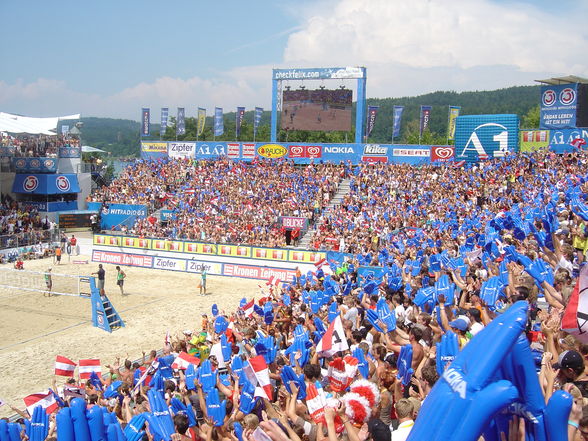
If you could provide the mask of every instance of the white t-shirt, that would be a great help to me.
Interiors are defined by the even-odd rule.
[[[478,333],[483,329],[484,329],[484,325],[481,323],[477,322],[473,322],[473,323],[470,327],[470,333],[474,336]]]

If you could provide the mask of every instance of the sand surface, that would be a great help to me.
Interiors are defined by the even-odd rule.
[[[161,348],[167,331],[173,334],[189,329],[200,330],[202,313],[210,313],[212,304],[216,303],[220,310],[234,311],[242,297],[250,298],[258,294],[260,281],[209,275],[207,279],[208,296],[198,296],[199,275],[160,270],[126,267],[125,296],[121,296],[116,280],[115,266],[105,264],[106,276],[106,293],[125,322],[125,327],[110,333],[91,326],[91,306],[88,298],[59,296],[44,297],[42,292],[31,292],[0,287],[0,399],[24,410],[23,396],[40,392],[51,386],[56,355],[62,355],[76,362],[80,359],[99,358],[104,365],[113,363],[116,357],[138,359],[143,352]],[[25,271],[45,271],[51,266],[53,274],[87,275],[97,270],[98,263],[80,264],[67,263],[66,256],[61,265],[55,265],[51,259],[25,261]],[[63,288],[73,286],[72,280],[53,276],[54,291],[60,283]],[[0,407],[0,417],[14,414],[7,405]],[[30,275],[30,279],[39,278],[33,286],[42,285],[42,275]],[[77,256],[78,260],[90,260],[90,256]],[[58,377],[58,386],[64,382],[65,377]]]

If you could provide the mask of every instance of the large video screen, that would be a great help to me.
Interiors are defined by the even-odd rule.
[[[314,90],[285,90],[283,94],[281,118],[281,128],[285,130],[333,131],[351,131],[352,107],[352,90],[346,89],[338,89],[332,90],[322,89]]]

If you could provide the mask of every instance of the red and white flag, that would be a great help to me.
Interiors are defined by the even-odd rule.
[[[47,392],[43,392],[35,394],[29,395],[23,399],[28,412],[32,416],[35,408],[38,406],[42,406],[46,411],[47,414],[50,414],[58,408],[59,406],[52,391],[48,390]]]
[[[180,352],[171,365],[172,369],[186,370],[191,363],[197,366],[200,364],[200,359],[197,358],[185,352]]]
[[[573,335],[582,343],[588,343],[588,265],[584,265],[580,271],[576,284],[563,315],[561,327],[563,331]]]
[[[171,346],[171,336],[169,331],[167,331],[166,334],[164,341],[164,347]]]
[[[325,258],[323,258],[318,261],[314,263],[314,266],[318,269],[319,269],[323,266],[327,264],[327,259]]]
[[[272,285],[277,286],[281,281],[281,280],[277,278],[272,275],[268,280],[266,283],[266,285],[270,286]]]
[[[271,401],[273,400],[273,393],[270,381],[268,366],[263,356],[259,355],[250,359],[245,367],[245,373],[249,381],[256,386],[254,396],[265,398]]]
[[[92,372],[96,372],[100,377],[101,373],[101,365],[99,359],[85,359],[83,360],[79,360],[79,375],[80,379],[89,379]]]
[[[76,363],[69,359],[65,357],[58,355],[55,362],[55,375],[60,376],[73,377],[76,366]]]
[[[325,422],[325,411],[326,401],[324,393],[320,393],[315,384],[312,383],[307,386],[306,403],[308,411],[313,421],[317,424]]]
[[[249,317],[253,314],[254,310],[254,301],[252,298],[252,300],[244,305],[243,306],[241,309],[242,309],[246,317]]]
[[[317,346],[316,351],[324,357],[329,357],[338,352],[348,350],[349,348],[341,320],[339,314],[330,325]]]

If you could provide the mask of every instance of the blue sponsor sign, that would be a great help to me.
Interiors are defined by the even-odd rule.
[[[393,109],[393,133],[392,137],[395,138],[400,136],[401,125],[403,110],[404,110],[404,106],[394,106]]]
[[[223,135],[224,131],[223,110],[222,108],[217,107],[215,108],[214,121],[214,136],[219,136]]]
[[[307,69],[273,69],[273,80],[287,80],[322,79],[357,79],[366,78],[366,73],[365,68],[357,67],[335,67],[333,68],[321,68],[315,69],[311,68]]]
[[[39,157],[41,158],[13,158],[13,163],[16,173],[57,173],[57,159],[55,158]]]
[[[518,132],[519,120],[518,115],[504,114],[499,114],[495,115],[477,115],[459,116],[456,120],[455,147],[455,161],[460,161],[475,162],[482,160],[503,157],[510,152],[518,151]]]
[[[160,210],[161,221],[164,221],[175,220],[177,217],[174,211],[172,210]]]
[[[150,109],[148,108],[143,108],[142,111],[142,117],[141,122],[142,120],[141,136],[149,136],[150,134]]]
[[[580,138],[584,140],[588,143],[588,128],[576,128],[572,129],[567,129],[551,130],[550,132],[549,145],[553,146],[570,144],[577,139]]]
[[[576,124],[576,117],[578,90],[578,84],[565,84],[561,85],[557,85],[541,86],[541,93],[540,129],[551,129],[574,128]]]
[[[77,201],[58,201],[54,202],[38,201],[28,201],[22,202],[25,206],[31,206],[37,208],[38,211],[43,212],[49,212],[70,211],[78,209]]]
[[[76,174],[16,174],[13,182],[12,192],[22,194],[60,194],[79,193],[80,189],[77,176]]]
[[[81,148],[76,146],[63,146],[59,147],[59,157],[62,158],[80,158],[81,156]]]
[[[116,204],[105,204],[102,206],[101,217],[101,227],[104,229],[111,229],[113,228],[118,230],[122,226],[132,227],[137,219],[144,218],[147,216],[147,207],[144,205]],[[89,210],[96,209],[90,207],[90,204],[87,205]]]

